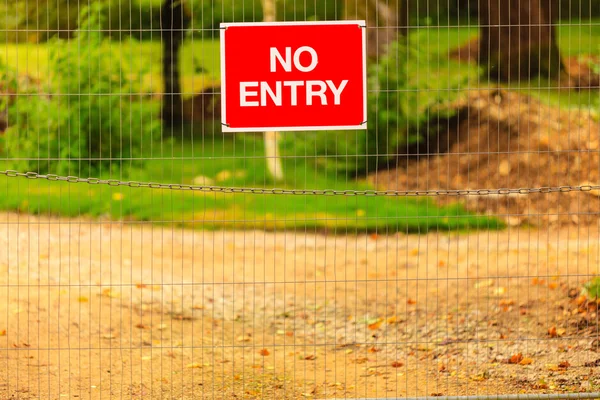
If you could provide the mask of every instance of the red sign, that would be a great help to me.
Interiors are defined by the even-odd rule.
[[[293,131],[315,130],[366,129],[366,76],[365,21],[336,21],[329,22],[249,23],[221,24],[221,61],[222,123],[224,132]]]

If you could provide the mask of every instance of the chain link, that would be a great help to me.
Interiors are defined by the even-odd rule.
[[[9,177],[23,177],[27,179],[38,179],[52,181],[61,181],[71,183],[86,183],[92,185],[105,185],[115,187],[122,186],[134,188],[143,188],[198,191],[205,192],[288,195],[356,196],[380,196],[401,197],[424,196],[502,196],[559,193],[600,191],[600,185],[587,185],[569,186],[526,188],[473,189],[447,190],[443,189],[435,190],[358,190],[307,189],[257,188],[209,186],[149,182],[129,181],[123,181],[115,179],[85,178],[74,176],[63,176],[52,174],[40,174],[33,172],[20,172],[12,170],[0,170],[0,174]]]

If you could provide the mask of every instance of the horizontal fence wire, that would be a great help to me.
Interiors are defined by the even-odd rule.
[[[7,0],[0,3],[0,400],[75,399],[530,400],[600,400],[600,0]],[[228,27],[264,23],[306,27],[302,34],[262,27],[241,31]]]

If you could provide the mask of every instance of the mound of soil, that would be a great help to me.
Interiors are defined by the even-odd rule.
[[[377,172],[369,178],[379,189],[406,190],[525,188],[556,187],[600,184],[600,128],[597,115],[588,110],[576,109],[561,109],[545,105],[530,97],[504,90],[483,90],[470,93],[460,106],[461,111],[456,121],[448,126],[447,133],[431,140],[418,155],[401,155],[397,169]],[[571,191],[563,193],[542,193],[523,195],[502,195],[464,196],[459,199],[469,210],[501,217],[512,226],[526,224],[541,226],[576,224],[580,223],[593,224],[600,222],[600,191]],[[439,203],[457,202],[455,196],[438,196]]]

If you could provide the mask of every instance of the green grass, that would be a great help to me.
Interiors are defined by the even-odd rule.
[[[430,230],[451,230],[496,229],[503,225],[496,219],[472,215],[459,206],[437,207],[430,199],[370,196],[341,196],[245,194],[176,191],[161,189],[141,189],[125,187],[96,186],[83,183],[76,184],[0,176],[0,209],[71,217],[84,216],[94,217],[107,216],[115,220],[139,221],[174,224],[180,226],[209,229],[325,229],[337,232],[426,232]],[[316,170],[302,158],[288,158],[284,160],[287,181],[275,186],[267,176],[261,139],[249,136],[238,136],[234,139],[208,138],[203,141],[171,141],[148,148],[145,155],[149,160],[144,171],[133,171],[127,180],[173,183],[192,183],[194,178],[200,175],[211,179],[213,185],[228,187],[276,187],[280,188],[358,190],[373,189],[368,185],[327,176]],[[0,170],[7,168],[7,162],[0,161]]]
[[[535,79],[511,84],[510,88],[532,96],[549,105],[566,108],[588,108],[596,106],[598,99],[597,91],[580,91],[556,88],[557,84],[546,79]],[[559,44],[563,57],[574,57],[585,54],[591,54],[600,55],[600,20],[590,20],[563,22],[558,26],[558,32]],[[420,27],[415,30],[419,35],[419,45],[428,49],[431,54],[436,54],[440,57],[445,57],[451,50],[461,46],[478,36],[478,29],[476,25],[469,26],[465,25],[461,27],[452,26],[448,27]],[[487,87],[490,83],[482,76],[475,87]],[[463,65],[456,68],[474,69],[473,66]],[[431,67],[435,68],[435,59]]]
[[[327,229],[342,232],[372,231],[399,232],[423,232],[434,229],[447,230],[461,230],[502,227],[497,219],[470,215],[461,206],[437,207],[430,199],[389,197],[232,194],[100,186],[0,177],[0,209],[67,216],[108,216],[114,219],[161,222],[210,229],[228,228],[305,229]],[[216,131],[215,126],[205,125],[196,127],[197,140],[183,139],[190,135],[177,133],[178,140],[161,142],[147,147],[144,155],[148,160],[146,169],[132,172],[127,180],[190,183],[199,175],[210,178],[217,186],[275,187],[266,174],[262,140],[252,136],[237,136],[233,139],[210,135]],[[197,39],[186,43],[182,53],[183,88],[191,93],[219,81],[219,41]],[[286,181],[276,187],[303,189],[372,190],[367,184],[327,175],[313,166],[306,158],[285,158]],[[144,76],[144,92],[161,92],[160,42],[124,42],[108,44],[125,58],[150,67],[150,72]],[[431,51],[431,69],[436,70],[436,57],[444,57],[450,49],[460,46],[477,35],[477,27],[419,28],[418,43]],[[47,46],[41,45],[9,45],[0,52],[0,57],[13,68],[44,80],[49,78]],[[600,26],[587,22],[582,25],[572,23],[559,26],[561,51],[568,56],[599,51]],[[596,99],[589,93],[543,89],[551,83],[533,80],[519,89],[561,106],[584,107]],[[9,166],[0,156],[0,171]],[[416,71],[425,78],[432,72]],[[149,106],[156,107],[157,101],[148,101]],[[487,86],[488,82],[480,81],[478,85]],[[473,66],[456,66],[469,69]]]

